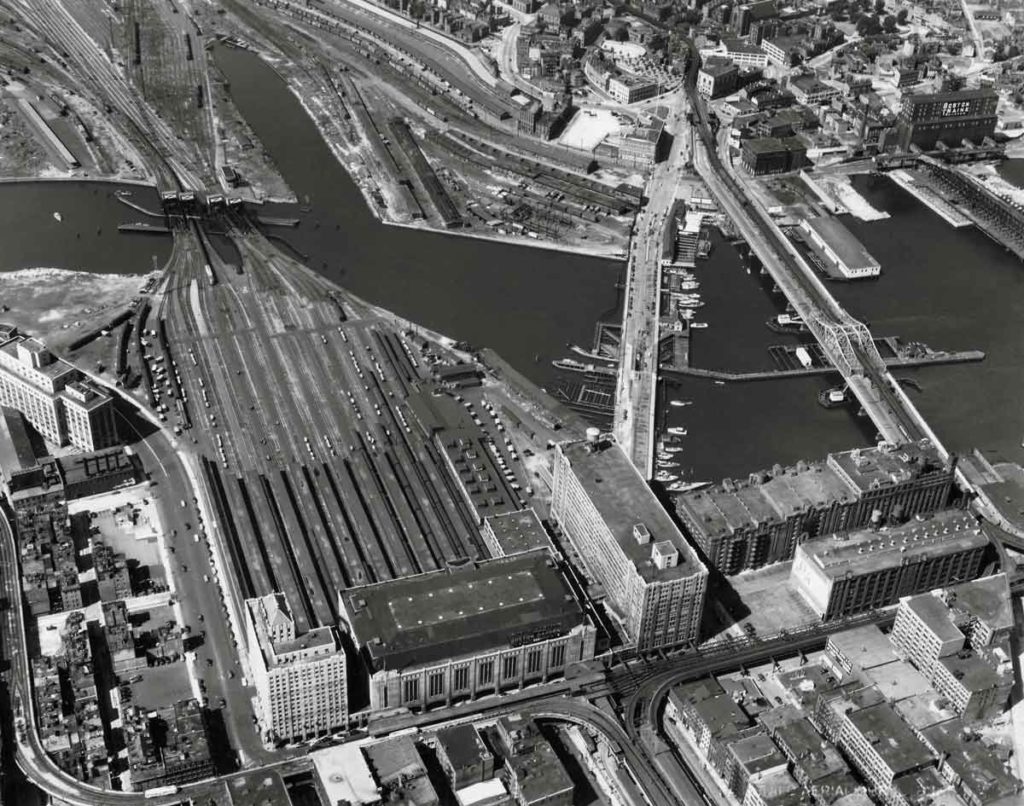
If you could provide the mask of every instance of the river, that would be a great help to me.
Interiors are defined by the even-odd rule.
[[[232,97],[300,199],[309,207],[298,230],[280,230],[318,271],[366,299],[455,338],[492,347],[539,384],[550,386],[557,380],[549,361],[568,355],[567,342],[589,345],[597,320],[618,318],[620,264],[607,260],[387,226],[372,217],[360,192],[323,142],[311,120],[274,71],[252,53],[217,46],[214,58],[229,80]],[[837,297],[878,334],[924,341],[936,348],[986,350],[985,363],[896,373],[918,379],[923,391],[910,393],[949,448],[964,451],[979,445],[1009,458],[1024,459],[1019,446],[1024,425],[1015,393],[1024,386],[1024,342],[1019,335],[1024,267],[978,231],[956,231],[883,177],[858,177],[856,186],[875,206],[891,212],[891,219],[870,223],[846,221],[884,266],[880,280],[832,285]],[[847,410],[826,410],[817,404],[817,393],[835,382],[832,376],[721,385],[693,378],[663,384],[663,424],[688,430],[672,471],[685,480],[716,480],[874,442],[875,427]],[[116,233],[116,223],[140,218],[113,198],[110,186],[75,183],[0,184],[0,220],[5,226],[3,269],[41,265],[97,271],[144,272],[167,255],[168,239]],[[716,236],[711,257],[696,268],[705,305],[696,316],[709,327],[693,331],[693,365],[736,372],[771,367],[767,346],[793,340],[770,332],[765,324],[785,303],[756,272],[750,273],[731,244]],[[63,225],[52,220],[54,209],[65,214]]]

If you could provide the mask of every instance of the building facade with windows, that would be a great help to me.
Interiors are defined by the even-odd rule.
[[[45,439],[60,447],[70,443],[83,450],[92,451],[112,446],[118,442],[113,416],[113,403],[110,397],[89,381],[82,380],[80,373],[68,363],[55,358],[41,341],[13,334],[0,344],[0,405],[19,410]]]
[[[575,598],[548,550],[533,550],[462,566],[344,590],[338,598],[342,621],[368,670],[371,708],[425,708],[497,693],[562,676],[569,665],[594,658],[597,631]]]
[[[552,515],[564,531],[590,577],[602,585],[628,637],[642,651],[681,645],[698,639],[705,600],[708,571],[622,449],[612,438],[595,436],[585,441],[559,444],[555,457]]]
[[[942,509],[949,499],[955,471],[955,460],[944,461],[931,444],[927,441],[895,447],[883,446],[832,454],[823,462],[802,462],[787,468],[778,465],[769,471],[754,473],[744,480],[726,480],[717,485],[683,494],[676,498],[676,509],[691,537],[714,566],[727,575],[781,561],[792,560],[797,545],[817,536],[859,528],[872,523],[883,526],[890,519],[900,522],[917,514]]]
[[[926,150],[934,148],[941,141],[952,147],[959,146],[963,139],[979,142],[994,134],[997,122],[998,94],[992,87],[949,92],[908,94],[902,100],[898,117],[901,128],[900,146],[905,150],[914,145]]]
[[[919,594],[937,587],[971,580],[979,575],[990,540],[975,518],[961,510],[945,510],[890,529],[863,529],[807,541],[797,547],[789,581],[823,620],[840,618],[895,604],[904,596]]]
[[[348,727],[348,696],[345,655],[333,628],[321,627],[299,634],[283,593],[246,600],[246,624],[249,662],[257,697],[257,716],[264,735],[273,741],[299,741],[331,733]]]

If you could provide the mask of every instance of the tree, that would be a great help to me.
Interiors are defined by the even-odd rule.
[[[899,11],[896,16],[897,23],[900,25],[905,25],[909,16],[908,9],[904,8]]]
[[[876,15],[881,15],[884,13],[886,4],[884,0],[875,0],[874,5],[874,10]]]
[[[895,33],[897,27],[896,18],[892,15],[886,15],[882,24],[882,28],[885,33]]]

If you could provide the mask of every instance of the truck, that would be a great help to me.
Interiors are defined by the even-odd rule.
[[[795,351],[795,356],[803,368],[808,369],[812,367],[813,363],[809,353],[805,347],[797,347]]]

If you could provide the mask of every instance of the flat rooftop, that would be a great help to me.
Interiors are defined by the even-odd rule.
[[[988,545],[989,540],[982,526],[969,514],[961,510],[944,510],[922,519],[914,519],[898,527],[878,530],[866,529],[814,539],[800,545],[796,551],[804,552],[822,574],[835,579],[851,574],[856,575],[866,574],[891,566],[895,555],[899,555],[901,563],[941,553],[950,554]]]
[[[805,224],[827,245],[843,264],[851,269],[861,269],[880,266],[879,262],[874,258],[854,235],[838,218],[828,216],[803,220]]]
[[[924,730],[925,737],[939,752],[947,754],[946,762],[950,767],[979,798],[984,803],[994,803],[998,798],[1016,794],[1020,782],[1008,772],[997,754],[981,741],[967,741],[967,731],[961,719],[957,718]]]
[[[901,660],[897,660],[893,662],[875,667],[864,672],[865,677],[877,686],[889,702],[895,703],[916,696],[925,694],[931,690],[931,684],[918,670],[908,663]]]
[[[926,593],[911,597],[904,603],[931,631],[941,642],[964,640],[964,634],[953,622],[953,614],[943,601],[930,593]]]
[[[995,632],[1013,629],[1014,619],[1008,580],[1005,574],[1001,573],[951,587],[948,591],[956,598],[950,603],[956,607],[965,609]]]
[[[917,737],[889,703],[884,702],[847,714],[848,718],[865,739],[873,746],[875,750],[896,775],[931,763],[935,758],[926,745]]]
[[[813,782],[830,775],[848,771],[849,767],[832,744],[826,740],[805,716],[779,726],[776,730],[776,734],[781,742],[789,748],[790,752],[795,759],[793,763],[807,779]]]
[[[584,622],[586,617],[547,551],[533,551],[468,565],[345,590],[340,597],[358,646],[365,648],[375,669],[399,669],[452,657],[461,657],[497,647],[531,642],[546,636],[563,635]]]
[[[876,625],[864,625],[830,635],[827,649],[840,655],[856,669],[869,669],[891,663],[897,658],[889,639]]]
[[[19,345],[23,345],[32,353],[39,353],[45,351],[45,347],[35,339],[26,339],[21,336],[16,336],[0,345],[0,349],[12,360],[27,371],[36,372],[54,381],[67,376],[77,376],[78,372],[72,365],[56,357],[50,363],[37,367],[32,367],[22,364],[19,355]]]
[[[705,568],[675,523],[618,444],[612,441],[593,451],[587,442],[562,443],[559,448],[569,462],[573,472],[623,552],[646,581],[666,581],[705,572]],[[679,553],[678,565],[660,570],[651,560],[652,544],[669,540]],[[633,535],[634,525],[643,524],[650,533],[650,544],[639,544]]]
[[[549,548],[551,544],[549,537],[534,509],[530,508],[525,510],[491,516],[484,520],[492,532],[496,541],[506,555],[543,548]]]
[[[866,449],[858,449],[829,455],[828,463],[844,476],[856,492],[865,493],[882,487],[906,482],[927,472],[939,470],[947,466],[930,440],[923,440],[919,443],[908,443],[895,448],[888,446]]]
[[[63,472],[66,484],[73,484],[109,475],[138,469],[138,459],[134,456],[128,454],[123,447],[116,447],[93,452],[73,455],[60,458],[59,463]]]

